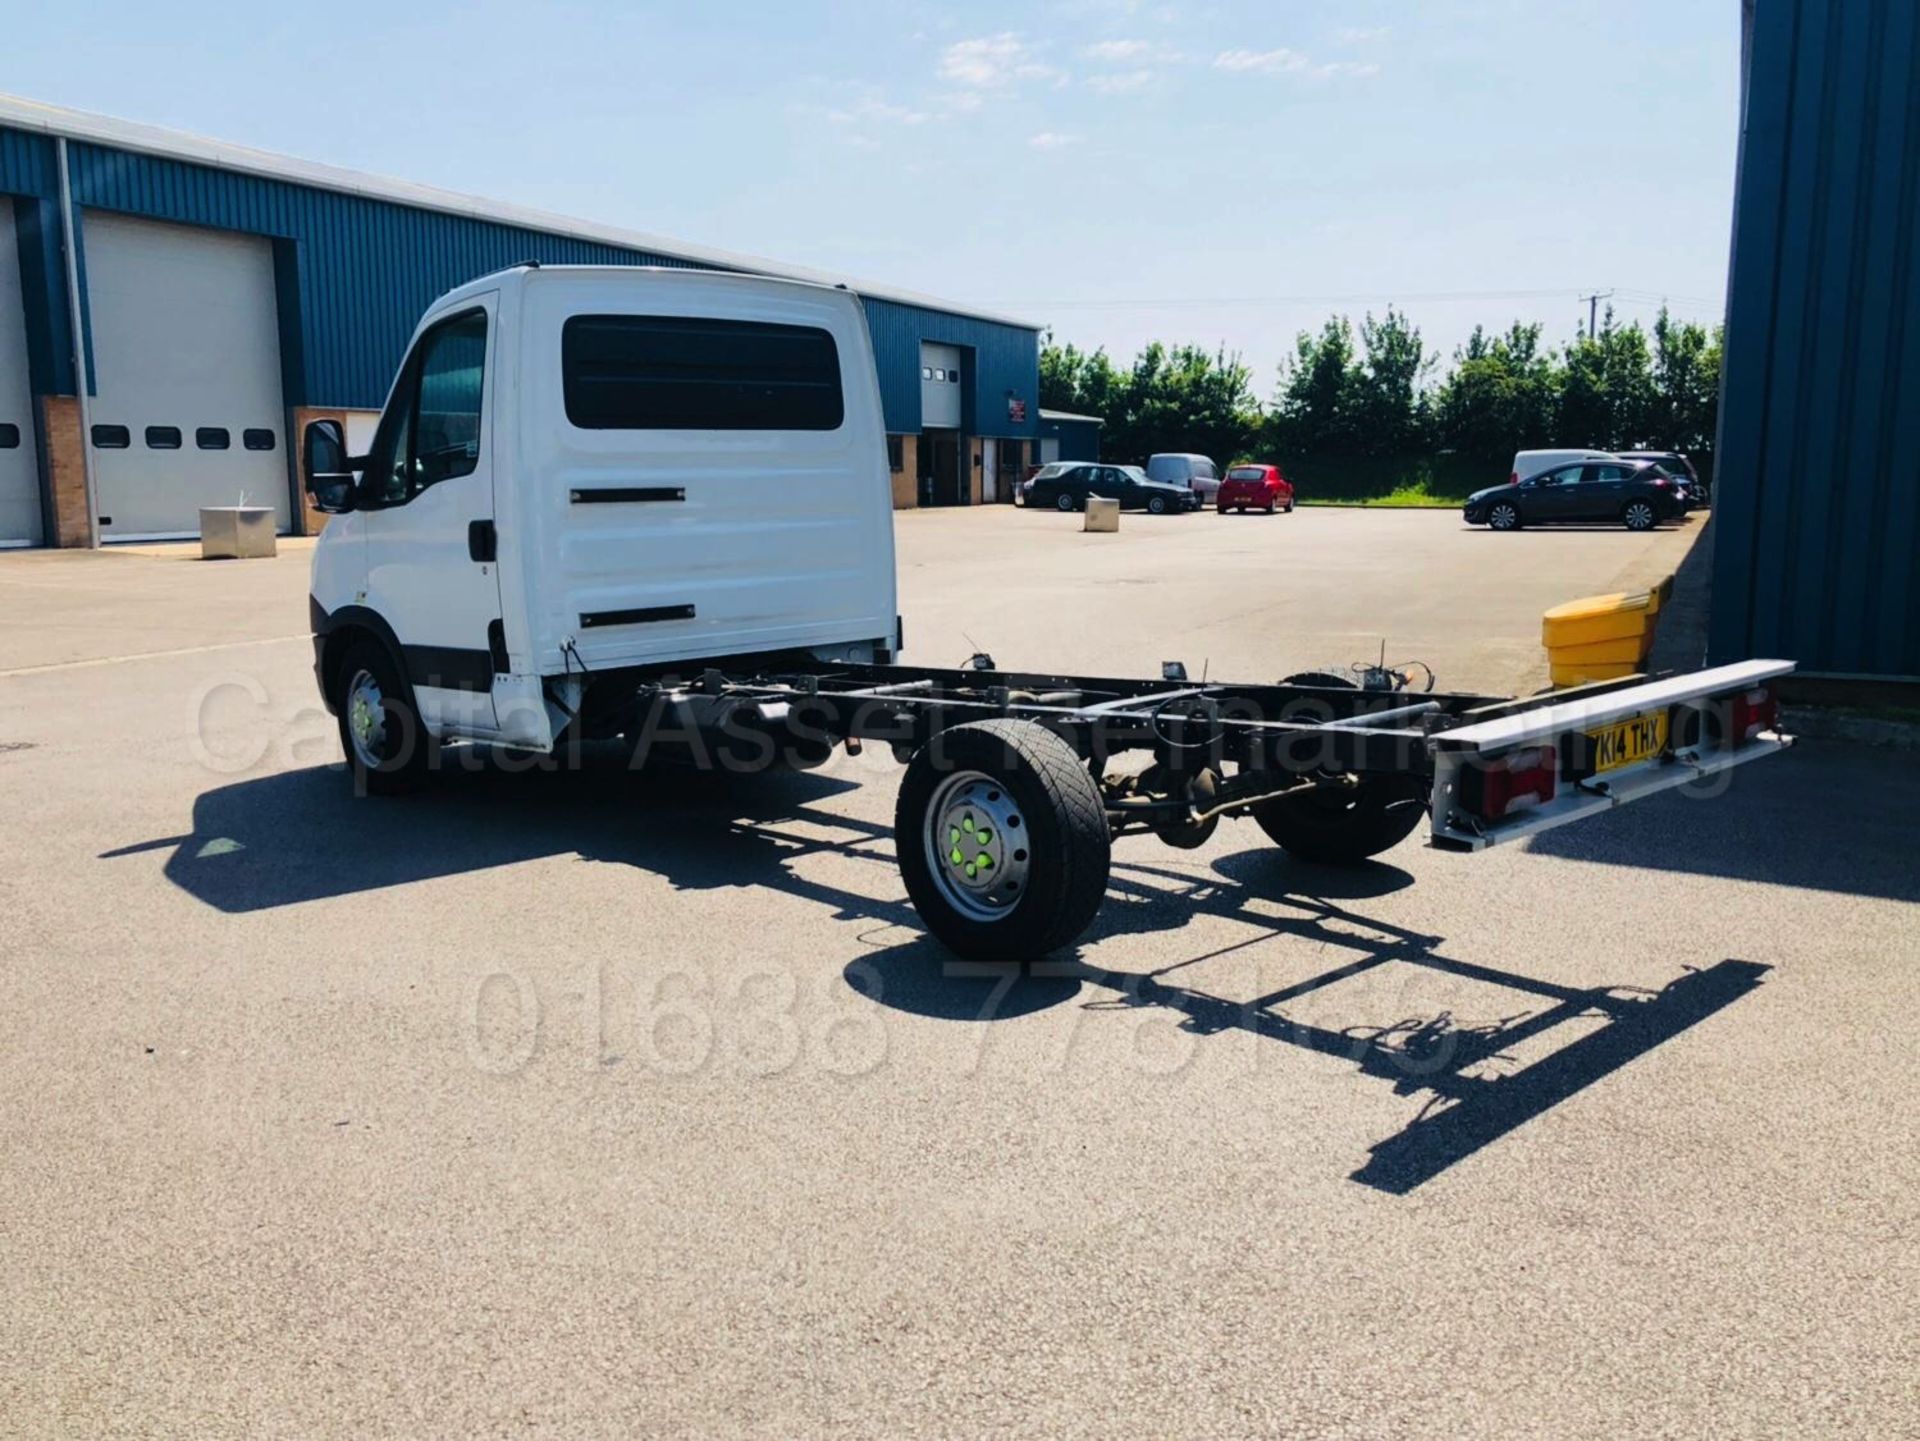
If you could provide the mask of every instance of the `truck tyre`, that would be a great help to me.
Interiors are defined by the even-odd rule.
[[[385,645],[366,637],[351,644],[337,670],[336,707],[343,750],[357,794],[392,795],[407,791],[429,768],[433,742],[421,725],[410,691]]]
[[[1101,796],[1083,761],[1063,739],[1034,722],[996,719],[949,728],[917,753],[907,767],[896,804],[895,833],[900,869],[914,907],[933,935],[956,954],[974,960],[1025,961],[1072,943],[1090,923],[1103,900],[1109,873],[1111,840]]]
[[[1271,840],[1296,857],[1309,862],[1333,865],[1353,865],[1391,848],[1414,831],[1427,813],[1421,783],[1408,778],[1377,776],[1364,779],[1355,787],[1317,787],[1262,804],[1252,814]]]

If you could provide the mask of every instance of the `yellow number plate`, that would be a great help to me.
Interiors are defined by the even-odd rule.
[[[1660,754],[1667,746],[1669,723],[1668,713],[1664,710],[1650,712],[1587,732],[1594,744],[1594,766],[1596,774],[1620,768]]]

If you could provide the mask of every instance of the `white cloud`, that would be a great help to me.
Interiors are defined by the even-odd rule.
[[[1307,69],[1310,63],[1308,57],[1301,53],[1287,48],[1277,48],[1269,51],[1255,51],[1244,49],[1232,49],[1219,53],[1212,62],[1214,68],[1231,72],[1276,73],[1298,72]]]
[[[873,98],[867,98],[851,106],[828,109],[825,113],[828,120],[836,125],[859,126],[870,124],[915,126],[925,123],[930,117],[928,113]]]
[[[1081,136],[1049,131],[1043,131],[1030,136],[1028,142],[1029,146],[1038,150],[1048,151],[1061,149],[1081,142]]]
[[[1338,43],[1345,45],[1365,44],[1384,39],[1390,32],[1391,27],[1384,25],[1371,27],[1345,27],[1337,31],[1335,37]]]
[[[942,52],[938,69],[940,76],[951,83],[970,89],[989,89],[1002,88],[1021,81],[1066,80],[1062,71],[1037,59],[1034,48],[1017,33],[1009,31],[990,36],[977,37],[952,43]]]
[[[1132,93],[1144,89],[1151,84],[1155,73],[1147,68],[1134,71],[1096,75],[1088,78],[1085,84],[1097,93],[1112,95]]]
[[[1143,59],[1155,53],[1157,48],[1152,42],[1138,39],[1119,39],[1099,42],[1086,46],[1084,52],[1089,58],[1110,63],[1121,63]]]
[[[1378,74],[1380,67],[1374,63],[1334,62],[1316,64],[1304,53],[1282,47],[1266,51],[1236,49],[1220,52],[1212,63],[1214,68],[1228,72],[1263,74],[1301,74],[1323,78],[1344,76],[1358,78]]]

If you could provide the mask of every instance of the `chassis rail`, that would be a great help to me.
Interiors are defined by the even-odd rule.
[[[959,668],[775,662],[745,675],[710,668],[693,677],[639,677],[616,727],[647,744],[713,737],[808,746],[820,760],[833,745],[889,744],[904,763],[956,725],[1005,718],[1039,725],[1069,743],[1101,785],[1109,822],[1116,833],[1149,829],[1178,844],[1194,844],[1216,820],[1311,790],[1337,792],[1380,782],[1424,796],[1433,845],[1474,852],[1744,764],[1791,744],[1774,733],[1737,746],[1725,739],[1731,699],[1793,670],[1790,661],[1754,661],[1687,674],[1632,678],[1520,699],[1445,692],[1409,699],[1405,693],[1319,685],[1190,682],[1004,671],[986,666]],[[1474,814],[1463,802],[1465,774],[1542,745],[1551,748],[1563,789],[1541,804],[1496,820]],[[1622,769],[1603,766],[1594,756],[1594,738],[1610,723],[1663,714],[1667,745]],[[1105,777],[1115,755],[1151,751],[1153,764],[1138,783],[1114,784]]]

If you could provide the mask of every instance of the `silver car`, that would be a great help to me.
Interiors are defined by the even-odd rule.
[[[1203,505],[1213,503],[1220,486],[1218,469],[1211,458],[1195,453],[1157,453],[1149,458],[1146,468],[1147,476],[1155,481],[1186,486],[1195,492]]]

